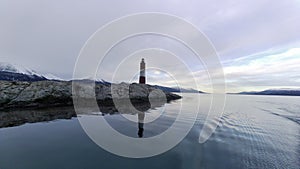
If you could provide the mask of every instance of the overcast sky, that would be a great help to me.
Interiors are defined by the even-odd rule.
[[[58,1],[50,0],[0,0],[0,62],[7,62],[22,65],[43,73],[51,73],[66,80],[72,78],[75,62],[80,50],[89,37],[102,26],[117,18],[127,15],[142,12],[160,12],[175,15],[185,19],[193,24],[209,38],[218,52],[226,78],[228,92],[247,90],[260,90],[270,88],[293,88],[300,87],[300,0],[279,1],[265,0],[241,1],[226,0],[222,1],[216,0],[201,1],[197,0],[156,0],[110,0],[106,1],[78,0],[62,0]],[[191,62],[190,67],[191,74],[196,77],[199,90],[209,91],[210,87],[208,77],[202,65],[193,61],[192,53],[177,42],[168,38],[146,35],[129,39],[116,46],[106,57],[99,69],[98,78],[111,80],[112,73],[124,58],[132,52],[146,48],[160,48],[168,50],[178,55],[187,62]],[[162,70],[168,69],[187,87],[195,87],[190,85],[190,78],[184,73],[180,63],[167,57],[159,59],[145,54],[147,66],[154,67],[159,62]],[[136,80],[134,76],[138,70],[140,58],[134,56],[124,61],[115,77],[114,82]],[[163,71],[152,69],[148,71],[148,81],[153,84],[157,83],[165,85],[174,86],[172,78]]]

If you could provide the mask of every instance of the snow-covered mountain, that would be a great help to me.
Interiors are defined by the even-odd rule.
[[[0,62],[0,80],[13,81],[32,81],[51,80],[63,80],[51,74],[41,74],[31,69],[27,68],[26,67],[14,64],[2,62]]]
[[[45,74],[38,73],[35,71],[26,67],[14,64],[2,62],[0,62],[0,80],[9,81],[40,81],[47,80],[66,81],[54,75],[49,73]],[[157,88],[167,92],[173,92],[194,93],[204,93],[204,92],[193,89],[189,89],[174,87],[168,87],[156,85],[153,86]],[[85,77],[85,78],[74,79],[72,80],[83,81],[94,81],[98,84],[110,85],[112,83],[110,82],[100,78],[89,77]]]
[[[13,73],[17,73],[29,75],[35,75],[40,76],[39,74],[32,70],[19,65],[3,62],[0,62],[0,71],[10,72]]]

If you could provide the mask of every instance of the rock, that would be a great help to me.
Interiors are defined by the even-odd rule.
[[[131,84],[124,83],[116,84],[100,84],[89,81],[67,81],[48,81],[26,82],[22,82],[0,81],[0,109],[14,108],[33,107],[42,107],[65,106],[72,105],[73,97],[78,97],[82,99],[95,99],[99,102],[104,104],[110,102],[114,100],[119,100],[130,99],[131,102],[149,102],[162,99],[169,101],[182,98],[181,96],[158,89],[153,86],[145,84],[139,84],[135,83]]]

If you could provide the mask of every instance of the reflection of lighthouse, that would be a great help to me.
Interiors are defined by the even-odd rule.
[[[143,137],[144,127],[144,123],[145,113],[144,112],[140,112],[139,114],[138,112],[138,135],[140,138]]]
[[[146,83],[145,70],[145,65],[144,58],[142,58],[142,60],[140,64],[140,72],[139,83],[141,84],[145,84]]]

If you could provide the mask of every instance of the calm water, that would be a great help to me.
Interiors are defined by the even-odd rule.
[[[268,169],[277,168],[299,169],[300,163],[300,97],[274,96],[246,96],[228,95],[224,114],[220,119],[220,124],[208,141],[203,144],[198,144],[198,137],[206,116],[210,95],[200,95],[200,111],[196,123],[185,139],[170,151],[154,157],[139,159],[133,159],[116,156],[104,150],[95,144],[85,133],[81,127],[78,118],[82,118],[86,115],[75,117],[68,112],[65,116],[60,113],[51,113],[51,118],[45,117],[38,112],[14,112],[13,118],[6,114],[1,116],[0,141],[0,169],[99,169],[117,169],[121,168],[140,169],[181,169],[216,168],[264,168]],[[176,101],[161,107],[148,110],[145,114],[145,120],[155,120],[144,125],[143,137],[152,137],[166,130],[174,121],[181,101]],[[138,137],[138,124],[127,119],[138,119],[137,115],[122,114],[94,116],[98,118],[104,118],[119,132],[131,137]],[[188,104],[197,104],[197,94],[185,94],[184,97],[188,98]],[[191,119],[187,118],[181,123],[188,123]],[[9,127],[14,122],[20,126]],[[190,112],[187,107],[181,111]],[[160,118],[154,119],[161,114]],[[47,122],[37,122],[51,120]],[[24,118],[28,113],[28,117]]]

